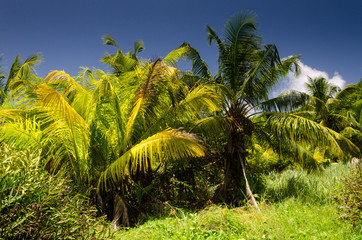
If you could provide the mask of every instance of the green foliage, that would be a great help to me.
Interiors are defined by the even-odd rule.
[[[204,207],[204,205],[212,196],[218,183],[222,181],[222,177],[219,169],[222,167],[222,160],[215,156],[210,155],[202,158],[196,158],[190,161],[171,162],[165,169],[157,174],[153,182],[156,191],[153,194],[154,197],[164,201],[168,201],[173,206],[175,206],[190,209]]]
[[[342,212],[341,218],[345,219],[351,222],[355,226],[360,227],[362,232],[362,166],[360,165],[352,166],[352,171],[343,178],[343,184],[339,191],[338,195],[337,195],[336,199],[339,205],[340,212]]]
[[[271,149],[265,149],[260,146],[261,145],[255,144],[253,150],[248,150],[247,160],[247,164],[249,168],[252,175],[259,176],[262,174],[266,174],[273,171],[279,172],[283,170],[288,167],[293,165],[292,161],[288,158],[284,158],[278,155]]]
[[[40,159],[39,154],[32,153],[30,150],[24,151],[18,151],[7,145],[1,144],[0,150],[0,238],[13,239],[77,239],[84,238],[88,239],[98,237],[105,236],[110,233],[104,221],[104,217],[96,217],[96,209],[89,202],[86,196],[80,193],[79,189],[74,189],[69,181],[59,176],[49,176],[40,166]]]

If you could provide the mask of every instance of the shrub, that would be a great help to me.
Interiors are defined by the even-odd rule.
[[[276,171],[278,172],[283,170],[288,167],[293,165],[290,159],[281,157],[270,149],[265,149],[260,146],[261,145],[255,144],[253,150],[249,150],[248,152],[247,161],[250,172],[255,176],[259,176],[262,174],[266,174],[272,171]]]
[[[352,169],[349,174],[344,177],[343,181],[343,185],[340,189],[340,191],[336,198],[336,199],[339,204],[339,208],[342,213],[341,218],[346,220],[352,222],[353,226],[361,227],[362,232],[362,166],[359,164],[352,167]]]
[[[77,239],[82,238],[89,239],[97,237],[105,225],[102,217],[96,218],[96,209],[89,202],[84,194],[78,194],[76,190],[72,187],[71,182],[58,176],[51,176],[39,167],[40,158],[40,154],[36,154],[29,151],[16,151],[7,145],[0,145],[0,238],[11,239]],[[106,230],[103,234],[107,234]]]

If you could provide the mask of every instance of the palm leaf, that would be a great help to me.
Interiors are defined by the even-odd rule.
[[[169,53],[163,58],[163,62],[170,66],[177,67],[176,61],[177,63],[180,59],[185,58],[185,56],[190,50],[188,46],[184,46],[179,48],[178,48],[174,50]]]
[[[105,187],[109,178],[112,182],[117,183],[123,179],[125,175],[133,174],[137,168],[144,169],[152,166],[155,161],[161,162],[173,159],[173,160],[177,160],[190,157],[199,157],[204,156],[204,148],[197,140],[194,135],[177,130],[170,129],[158,133],[146,139],[135,145],[109,166],[102,174],[98,183],[98,189],[101,189]],[[148,163],[152,165],[148,166]]]
[[[112,36],[109,34],[105,34],[107,35],[102,36],[103,43],[106,45],[114,46],[118,48],[119,48]]]
[[[266,127],[270,130],[273,135],[278,136],[279,139],[291,139],[292,141],[301,142],[312,144],[315,144],[316,146],[327,147],[334,153],[340,156],[343,156],[343,152],[342,149],[354,154],[358,154],[360,150],[354,144],[344,137],[336,132],[328,128],[324,127],[313,121],[293,114],[272,114],[268,119],[266,123]]]
[[[185,42],[179,47],[188,47],[188,50],[186,54],[186,58],[192,62],[192,70],[193,74],[209,80],[213,79],[212,75],[209,70],[208,66],[203,60],[200,56],[199,52],[188,43],[186,42]]]

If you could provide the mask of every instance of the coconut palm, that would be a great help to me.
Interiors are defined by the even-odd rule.
[[[256,138],[279,153],[287,154],[294,156],[301,156],[305,159],[313,157],[301,147],[300,142],[307,141],[318,144],[322,142],[333,146],[338,145],[330,132],[324,129],[314,122],[307,119],[276,113],[264,114],[263,118],[257,112],[268,98],[268,94],[274,85],[293,68],[298,70],[297,60],[300,56],[293,56],[281,61],[276,46],[272,44],[261,46],[261,37],[257,35],[256,18],[254,12],[235,14],[226,23],[223,39],[219,37],[213,28],[207,26],[208,39],[209,43],[215,42],[219,51],[219,70],[217,75],[211,78],[206,64],[201,59],[196,50],[189,53],[188,57],[193,63],[193,72],[199,76],[201,81],[212,83],[217,90],[223,94],[223,106],[221,111],[213,117],[202,119],[199,123],[199,127],[204,129],[206,134],[210,134],[210,127],[214,133],[218,129],[225,133],[227,138],[224,153],[224,181],[217,187],[214,198],[215,201],[222,200],[229,203],[235,203],[236,197],[241,190],[242,184],[241,177],[243,177],[246,188],[246,196],[257,208],[257,203],[249,185],[246,172],[246,162],[247,150],[252,147],[252,138]],[[310,136],[307,135],[307,128],[311,129]],[[294,130],[299,127],[303,132]],[[281,122],[286,123],[281,126]]]

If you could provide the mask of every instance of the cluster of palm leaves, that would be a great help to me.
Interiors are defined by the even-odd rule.
[[[12,69],[4,89],[6,94],[3,103],[16,102],[20,109],[2,108],[0,112],[2,141],[13,141],[23,148],[42,149],[44,164],[50,171],[56,172],[60,171],[65,172],[78,183],[97,187],[99,192],[110,192],[114,195],[125,192],[129,182],[153,172],[155,168],[167,161],[205,156],[205,148],[197,137],[186,130],[183,126],[190,126],[201,117],[219,109],[220,101],[216,94],[204,85],[193,86],[189,87],[181,81],[182,73],[174,66],[176,61],[188,52],[188,47],[182,47],[172,52],[162,59],[139,62],[135,55],[125,55],[117,48],[117,54],[104,56],[103,61],[108,62],[114,68],[114,72],[107,74],[100,70],[84,69],[75,80],[63,71],[54,71],[41,81],[34,77],[33,71],[28,71],[26,75],[21,72],[23,68],[35,65],[27,62],[17,69]],[[126,208],[121,210],[126,214]]]
[[[84,68],[77,77],[73,78],[63,71],[52,71],[44,80],[35,76],[34,66],[41,61],[39,55],[30,56],[23,64],[16,58],[6,80],[4,75],[0,76],[4,81],[0,90],[0,141],[11,142],[21,149],[42,150],[43,166],[51,172],[62,172],[71,177],[76,183],[96,187],[99,197],[111,199],[113,221],[129,225],[127,203],[123,197],[132,183],[150,179],[156,172],[165,167],[165,162],[204,157],[208,149],[201,139],[222,135],[227,143],[221,145],[224,164],[223,174],[224,180],[216,189],[213,201],[235,202],[233,191],[239,192],[245,182],[247,198],[257,207],[257,203],[248,183],[246,161],[248,151],[256,141],[282,155],[295,158],[298,162],[307,162],[318,167],[318,158],[313,153],[314,149],[328,150],[331,155],[341,156],[346,152],[357,155],[362,123],[360,85],[351,86],[338,93],[337,98],[330,98],[335,88],[326,88],[322,97],[316,93],[307,94],[292,92],[282,95],[275,99],[268,99],[270,89],[291,70],[298,71],[299,56],[293,56],[281,61],[275,45],[261,45],[261,38],[257,33],[255,13],[239,13],[230,18],[226,24],[223,39],[218,36],[215,30],[207,26],[209,44],[215,42],[219,51],[219,71],[214,77],[196,50],[186,42],[165,57],[154,60],[140,60],[136,55],[144,49],[142,41],[136,41],[133,50],[125,54],[120,49],[114,39],[108,35],[103,37],[104,44],[116,47],[116,54],[106,54],[102,60],[113,69],[110,73]],[[192,72],[183,73],[177,68],[176,61],[185,57],[192,62]],[[343,129],[334,130],[335,119],[345,119],[347,124]],[[355,145],[349,138],[357,135]],[[318,83],[311,81],[310,90]],[[339,106],[331,109],[331,104]]]

